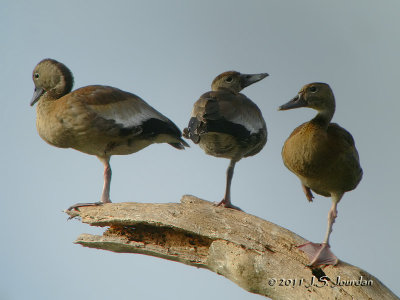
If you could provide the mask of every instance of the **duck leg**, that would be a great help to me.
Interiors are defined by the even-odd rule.
[[[231,187],[231,183],[234,172],[234,168],[237,161],[235,160],[231,160],[229,166],[227,170],[226,183],[226,188],[224,197],[221,202],[218,203],[217,206],[222,206],[226,208],[231,208],[239,210],[241,210],[240,208],[233,205],[232,206],[230,192]]]
[[[96,206],[101,205],[105,203],[111,203],[110,196],[110,186],[112,173],[110,163],[110,157],[108,156],[106,157],[98,157],[98,158],[104,165],[104,182],[102,194],[100,202],[90,203],[78,203],[71,206],[66,210],[69,210],[76,209],[80,207],[87,206]]]
[[[102,204],[105,203],[111,203],[110,196],[110,189],[111,179],[112,173],[110,163],[110,157],[105,157],[107,158],[99,158],[100,160],[104,165],[104,182],[102,194],[100,203]]]
[[[328,223],[326,235],[323,243],[313,243],[311,242],[298,246],[298,248],[307,254],[309,258],[310,262],[309,266],[314,267],[324,265],[334,265],[338,263],[338,259],[333,253],[330,249],[329,240],[332,229],[333,224],[337,216],[337,205],[343,195],[344,194],[338,195],[332,195],[332,205],[329,211],[328,216]]]
[[[310,188],[305,186],[306,185],[302,184],[302,188],[304,193],[305,194],[308,201],[311,202],[312,202],[314,197],[312,193]]]

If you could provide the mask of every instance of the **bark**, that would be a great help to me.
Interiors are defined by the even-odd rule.
[[[87,247],[125,253],[140,253],[174,261],[201,268],[205,268],[224,276],[248,291],[275,299],[400,299],[375,277],[363,270],[342,261],[337,265],[311,269],[306,267],[308,260],[304,253],[295,247],[308,241],[286,229],[267,221],[241,211],[217,207],[212,203],[186,194],[179,203],[112,203],[99,206],[80,207],[78,211],[66,212],[72,217],[79,217],[85,223],[95,226],[108,227],[102,236],[81,234],[74,243]],[[337,285],[338,277],[341,284]]]

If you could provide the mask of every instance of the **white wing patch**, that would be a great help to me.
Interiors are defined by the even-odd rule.
[[[242,111],[240,111],[240,114],[236,114],[235,116],[231,117],[229,121],[243,126],[252,134],[258,133],[261,129],[265,128],[265,121],[257,115],[251,114],[246,110]]]
[[[152,118],[159,119],[166,122],[169,120],[160,113],[143,101],[144,102],[136,102],[134,103],[130,102],[112,103],[114,104],[105,105],[102,107],[91,107],[97,114],[103,118],[108,120],[112,120],[126,128],[132,127],[139,126],[148,120]]]
[[[113,111],[109,116],[107,119],[111,119],[115,121],[117,124],[121,124],[124,127],[131,127],[138,126],[142,124],[146,121],[152,118],[160,119],[164,119],[165,118],[160,118],[160,115],[151,109],[143,109],[135,111],[132,115],[132,110]]]

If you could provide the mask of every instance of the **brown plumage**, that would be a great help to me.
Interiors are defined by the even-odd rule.
[[[71,92],[73,84],[73,76],[69,69],[63,64],[52,59],[43,59],[35,68],[33,72],[33,79],[35,86],[35,91],[31,102],[33,106],[37,101],[37,119],[36,123],[38,132],[42,139],[54,146],[62,148],[72,148],[85,153],[97,156],[104,165],[104,186],[100,204],[110,202],[109,194],[111,177],[111,168],[109,162],[111,155],[124,155],[136,152],[154,143],[167,143],[180,150],[189,145],[182,140],[180,130],[175,124],[136,95],[108,86],[95,85],[83,87]],[[99,203],[82,203],[70,207],[75,208],[80,206],[95,205]]]
[[[204,94],[194,104],[188,127],[184,129],[184,137],[189,138],[204,150],[206,154],[230,159],[230,164],[227,171],[227,178],[225,194],[223,200],[217,205],[239,209],[232,205],[230,198],[230,187],[235,164],[242,158],[254,155],[261,151],[267,140],[267,132],[266,125],[261,112],[255,103],[239,92],[244,88],[268,76],[266,73],[256,74],[243,74],[233,71],[228,71],[217,76],[212,83],[212,90]]]
[[[328,215],[328,227],[324,242],[320,244],[308,243],[299,247],[310,256],[311,266],[333,264],[337,263],[337,259],[329,249],[329,238],[332,231],[332,226],[337,215],[337,205],[345,192],[355,189],[362,177],[362,170],[359,162],[359,158],[352,135],[338,124],[330,123],[335,111],[335,100],[331,88],[326,83],[311,83],[303,87],[295,98],[279,108],[283,110],[301,107],[311,107],[319,112],[312,120],[301,125],[295,129],[286,141],[282,150],[282,156],[285,166],[291,171],[298,176],[302,184],[303,190],[308,200],[312,202],[313,196],[311,190],[318,194],[332,198],[332,206]]]

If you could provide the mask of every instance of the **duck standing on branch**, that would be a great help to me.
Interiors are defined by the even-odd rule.
[[[266,143],[267,139],[267,132],[266,125],[261,112],[257,105],[240,92],[244,88],[267,77],[268,73],[252,74],[244,74],[234,71],[228,71],[217,76],[213,81],[211,86],[213,90],[204,94],[195,103],[191,115],[188,127],[184,129],[184,137],[191,139],[194,143],[198,144],[207,154],[217,157],[221,157],[230,159],[230,163],[227,171],[225,195],[221,202],[217,206],[239,209],[238,207],[232,205],[231,200],[230,190],[235,164],[244,157],[252,156],[260,152]]]
[[[73,76],[71,72],[64,64],[52,59],[44,59],[34,68],[33,77],[35,89],[31,103],[31,107],[37,102],[37,117],[36,124],[38,132],[42,139],[51,145],[61,148],[72,148],[87,154],[94,155],[104,164],[104,185],[100,202],[92,203],[80,203],[73,205],[69,209],[77,208],[81,206],[96,205],[110,202],[110,187],[111,177],[110,156],[115,155],[125,155],[134,153],[154,143],[167,143],[178,149],[183,149],[189,145],[181,138],[181,132],[175,124],[136,95],[109,86],[93,85],[80,88],[71,92],[73,85]]]
[[[317,115],[310,121],[303,124],[296,128],[285,142],[282,151],[283,162],[287,168],[299,177],[305,194],[309,202],[314,198],[312,192],[332,198],[332,205],[328,215],[328,223],[326,235],[322,244],[313,243],[309,242],[298,247],[309,256],[311,267],[336,264],[338,260],[330,249],[329,238],[332,231],[332,226],[337,216],[337,205],[345,192],[355,189],[360,181],[363,173],[359,161],[359,156],[352,135],[337,124],[331,122],[335,109],[335,99],[332,91],[328,84],[315,82],[304,86],[300,91],[297,96],[287,103],[279,107],[279,111],[302,107],[309,107],[318,111]]]

